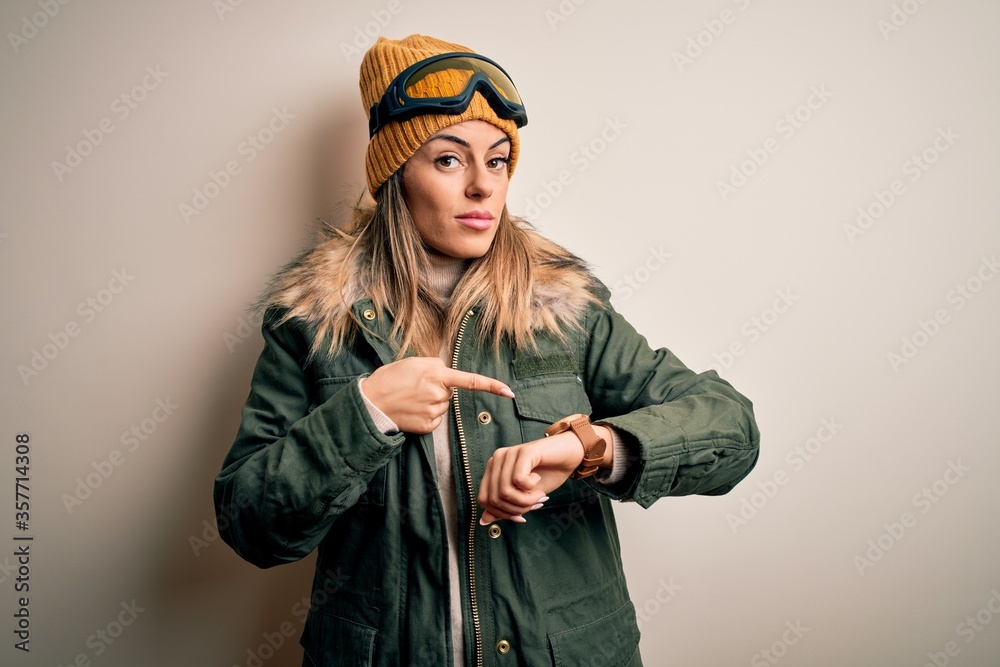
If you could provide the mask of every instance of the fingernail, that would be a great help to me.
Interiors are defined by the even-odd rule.
[[[480,518],[479,523],[482,526],[488,526],[490,522],[486,521],[486,520],[485,516],[484,516]]]
[[[510,398],[514,398],[514,394],[510,388],[504,387],[500,392],[501,395]]]
[[[538,501],[539,503],[543,503],[547,502],[550,498],[547,496],[542,496]]]
[[[543,503],[539,502],[531,507],[530,510],[536,510],[541,508],[545,505]]]
[[[522,516],[521,515],[511,516],[511,520],[518,523],[526,523],[526,519]]]

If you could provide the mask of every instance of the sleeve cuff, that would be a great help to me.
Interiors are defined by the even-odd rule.
[[[612,445],[614,453],[611,469],[600,469],[594,476],[594,480],[599,483],[608,486],[613,485],[621,481],[626,475],[630,466],[631,457],[624,439],[619,433],[616,428],[608,424],[601,424],[610,430],[612,434]]]
[[[378,430],[384,434],[391,435],[399,432],[398,427],[393,420],[384,413],[373,403],[369,399],[365,394],[362,387],[365,377],[359,377],[358,384],[358,388],[365,405],[372,420]]]

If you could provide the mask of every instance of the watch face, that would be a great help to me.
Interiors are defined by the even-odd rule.
[[[563,432],[569,429],[569,424],[564,420],[559,420],[548,427],[545,431],[545,435],[548,436],[555,435]]]
[[[547,428],[545,432],[546,435],[555,435],[570,429],[573,421],[579,418],[587,416],[578,413],[563,418],[557,421]]]

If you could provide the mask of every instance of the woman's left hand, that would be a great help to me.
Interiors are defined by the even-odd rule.
[[[478,500],[483,509],[480,523],[484,525],[500,519],[511,519],[518,522],[524,522],[523,514],[535,509],[546,500],[548,494],[561,486],[582,462],[584,452],[582,443],[571,430],[556,435],[517,445],[498,449],[488,461],[479,489]],[[602,426],[594,426],[610,445],[612,439],[610,430]],[[610,456],[605,456],[606,465],[610,467]]]

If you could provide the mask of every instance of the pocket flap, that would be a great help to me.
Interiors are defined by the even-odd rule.
[[[636,621],[633,603],[629,601],[617,610],[606,616],[585,625],[549,635],[549,642],[555,666],[581,667],[591,665],[605,667],[626,667],[632,664],[638,650],[640,634]]]
[[[512,384],[515,407],[520,417],[551,423],[571,414],[578,413],[590,415],[591,406],[580,378],[574,374],[561,373],[527,381]]]
[[[312,609],[309,614],[300,642],[310,663],[319,667],[364,667],[372,664],[375,641],[377,630],[373,628]]]

